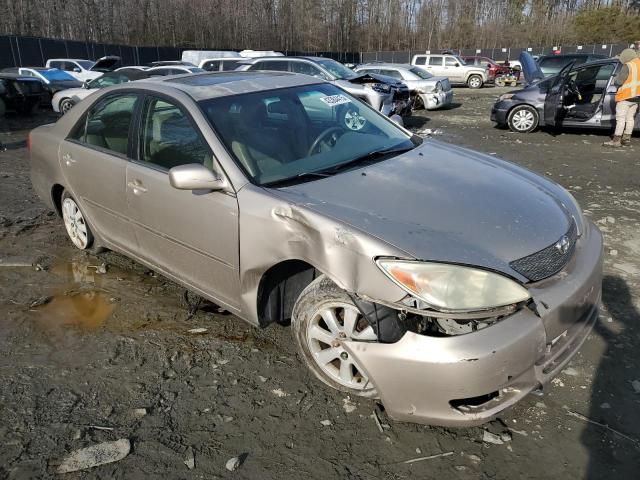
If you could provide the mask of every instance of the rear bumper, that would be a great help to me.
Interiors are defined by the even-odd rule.
[[[574,258],[563,272],[530,288],[538,313],[526,308],[487,328],[465,335],[445,337],[432,337],[408,332],[398,342],[390,344],[355,342],[344,342],[344,347],[376,387],[389,416],[396,420],[448,426],[472,426],[487,422],[534,390],[541,388],[565,366],[586,339],[598,317],[602,275],[602,236],[595,226],[589,224],[589,229],[580,240]]]

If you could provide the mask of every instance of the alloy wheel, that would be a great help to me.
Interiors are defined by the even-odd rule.
[[[74,245],[80,249],[86,249],[89,242],[88,231],[86,222],[76,202],[71,198],[64,198],[62,205],[62,212],[64,224],[68,234]]]
[[[357,390],[365,390],[369,382],[365,374],[342,346],[343,341],[376,341],[377,335],[355,306],[341,302],[332,302],[323,305],[312,317],[307,330],[307,341],[309,349],[315,362],[326,375],[342,386]]]
[[[533,113],[529,110],[521,109],[514,113],[512,117],[512,123],[516,130],[521,131],[526,131],[530,129],[534,124],[535,120]]]

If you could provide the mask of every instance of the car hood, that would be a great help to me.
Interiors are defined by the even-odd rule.
[[[428,140],[416,149],[396,157],[329,177],[276,190],[287,202],[312,210],[376,237],[417,259],[474,265],[502,272],[526,282],[508,263],[543,249],[559,240],[569,229],[570,215],[558,193],[562,191],[558,186],[518,166],[486,155],[434,141]]]
[[[360,74],[356,77],[347,80],[349,83],[356,84],[381,83],[390,85],[396,87],[405,87],[405,84],[397,79],[388,76],[366,72]]]
[[[519,59],[524,77],[527,84],[532,84],[545,78],[544,75],[538,65],[533,58],[528,52],[523,51],[520,55]]]
[[[106,56],[97,60],[95,64],[91,67],[90,71],[102,72],[106,72],[113,71],[117,66],[120,63],[121,59],[119,56]]]

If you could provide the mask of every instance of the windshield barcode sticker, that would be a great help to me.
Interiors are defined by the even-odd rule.
[[[321,101],[330,106],[334,106],[347,103],[351,103],[349,99],[343,95],[338,95],[328,96],[320,98]]]

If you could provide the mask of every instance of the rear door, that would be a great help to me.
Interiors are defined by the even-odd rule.
[[[572,62],[563,68],[555,78],[545,98],[544,113],[545,124],[548,126],[560,126],[564,112],[564,101],[567,82],[573,66]]]
[[[70,136],[61,143],[59,154],[61,169],[66,181],[65,186],[79,203],[94,230],[104,239],[126,250],[131,250],[135,242],[133,230],[127,219],[127,204],[125,192],[126,169],[132,150],[133,117],[140,97],[133,93],[120,93],[105,97],[93,106],[75,127]]]
[[[171,99],[150,95],[145,98],[141,111],[141,123],[138,137],[137,159],[129,163],[126,173],[126,196],[138,245],[137,255],[157,267],[159,271],[228,306],[237,307],[239,295],[239,261],[238,206],[235,194],[223,191],[192,191],[175,189],[169,184],[168,172],[174,166],[197,163],[221,173],[213,154],[195,122],[183,106]]]

